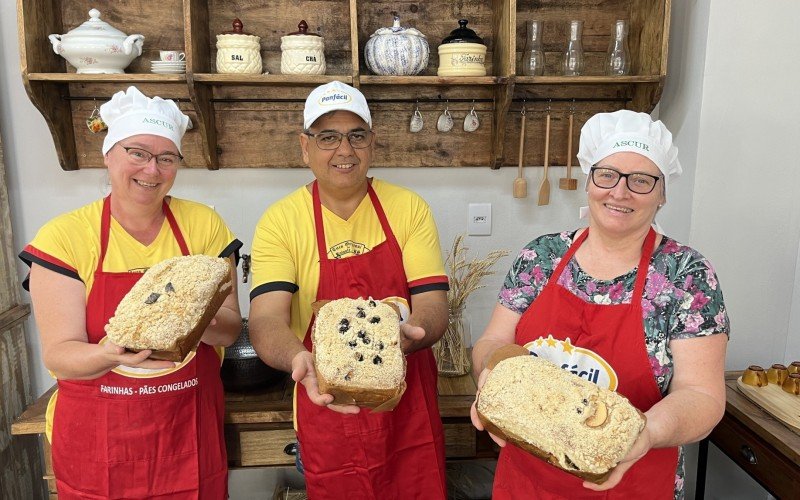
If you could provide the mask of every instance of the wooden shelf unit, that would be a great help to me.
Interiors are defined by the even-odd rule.
[[[312,87],[335,79],[359,87],[369,99],[377,132],[375,167],[517,166],[518,113],[524,105],[528,117],[525,165],[534,166],[543,164],[544,113],[551,111],[551,166],[566,164],[566,123],[569,112],[575,112],[574,140],[586,119],[596,112],[630,109],[649,113],[659,101],[665,83],[671,0],[571,0],[567,3],[554,0],[469,0],[455,5],[444,0],[397,4],[388,0],[338,0],[327,2],[264,0],[256,2],[212,0],[161,0],[140,13],[128,2],[106,2],[98,6],[94,0],[17,0],[22,75],[29,97],[48,123],[62,169],[103,167],[100,149],[103,134],[91,134],[84,124],[95,104],[134,83],[146,94],[178,99],[195,124],[184,140],[185,166],[213,169],[234,167],[287,168],[303,166],[297,146],[304,100]],[[128,34],[144,34],[144,52],[121,75],[80,75],[53,51],[47,35],[67,33],[88,19],[88,11],[97,6],[103,19]],[[394,77],[370,75],[363,60],[364,45],[376,29],[390,25],[393,12],[399,14],[403,26],[414,26],[427,36],[431,50],[428,67],[420,76]],[[486,77],[436,77],[439,42],[465,17],[487,45]],[[216,34],[230,30],[233,18],[242,19],[245,31],[261,36],[261,53],[267,75],[216,74]],[[280,36],[295,30],[300,19],[308,21],[309,30],[325,36],[326,76],[280,75]],[[632,75],[623,77],[602,76],[615,19],[629,20]],[[527,19],[542,19],[546,69],[545,77],[523,77],[519,68],[524,46]],[[558,76],[570,19],[584,19],[583,45],[587,67],[583,77]],[[186,52],[186,75],[150,74],[150,61],[158,58],[158,49],[180,49]],[[447,105],[457,125],[448,133],[437,133],[434,122]],[[475,133],[464,133],[459,124],[474,105],[482,124]],[[407,125],[417,102],[425,120],[423,133],[411,134]]]

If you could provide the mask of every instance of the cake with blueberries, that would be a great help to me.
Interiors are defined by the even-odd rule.
[[[405,359],[400,346],[400,326],[398,314],[392,306],[372,298],[362,299],[343,298],[325,303],[318,311],[312,334],[314,356],[320,393],[333,394],[335,404],[355,404],[362,407],[377,408],[399,396],[405,388]]]

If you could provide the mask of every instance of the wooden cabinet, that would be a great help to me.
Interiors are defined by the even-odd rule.
[[[147,94],[177,99],[196,125],[184,138],[186,166],[213,169],[231,167],[302,167],[297,140],[304,99],[313,86],[336,79],[360,88],[371,102],[377,136],[374,167],[516,166],[519,119],[514,119],[524,104],[529,115],[525,165],[542,165],[544,114],[548,108],[552,111],[551,165],[565,165],[567,113],[575,111],[574,136],[592,113],[626,108],[648,112],[658,103],[665,80],[671,0],[480,0],[411,2],[352,0],[254,0],[162,0],[155,2],[76,0],[18,0],[18,9],[22,74],[29,96],[49,124],[62,168],[67,170],[103,166],[100,151],[103,134],[91,134],[84,123],[94,107],[131,83]],[[100,9],[103,19],[130,34],[144,34],[144,52],[120,75],[80,75],[52,50],[47,34],[64,34],[86,20],[92,7]],[[426,34],[432,51],[427,70],[418,77],[390,77],[371,75],[363,62],[364,45],[375,29],[391,25],[392,13],[398,13],[404,26],[413,26]],[[437,77],[438,44],[464,17],[487,44],[487,77]],[[241,18],[247,31],[260,36],[266,75],[215,74],[215,34],[230,30],[233,18]],[[280,36],[295,30],[301,18],[308,22],[309,30],[325,36],[327,74],[319,76],[280,75]],[[524,48],[525,20],[537,18],[544,21],[543,39],[548,71],[541,77],[518,76],[517,66]],[[629,19],[632,76],[618,77],[601,76],[615,19]],[[558,77],[570,19],[584,20],[583,46],[586,56],[585,77]],[[182,49],[186,51],[186,75],[161,75],[149,73],[151,60],[157,59],[158,49]],[[447,105],[457,124],[449,134],[436,132],[435,121]],[[462,131],[460,122],[474,105],[482,124],[473,134]],[[426,122],[422,133],[410,134],[407,125],[417,102]]]
[[[225,397],[225,437],[229,467],[295,466],[295,457],[286,452],[286,446],[297,441],[292,422],[292,399],[294,383],[289,376],[269,388],[242,393],[227,393]],[[477,389],[470,374],[459,377],[438,377],[439,408],[444,428],[446,457],[448,461],[479,458],[496,458],[500,450],[485,432],[477,432],[471,423],[469,413]],[[41,435],[44,444],[45,475],[51,500],[57,498],[49,445],[44,437],[46,408],[55,386],[27,408],[11,427],[11,433],[16,436],[29,435]]]

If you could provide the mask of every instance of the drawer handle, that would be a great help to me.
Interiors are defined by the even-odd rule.
[[[754,451],[750,447],[746,445],[742,445],[740,450],[742,455],[750,464],[754,465],[758,464],[756,455]]]
[[[284,447],[283,451],[286,455],[295,456],[297,453],[297,443],[293,442],[288,444]]]

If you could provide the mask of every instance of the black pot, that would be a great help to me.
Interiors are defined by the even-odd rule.
[[[283,381],[287,374],[271,367],[261,361],[251,344],[249,338],[248,319],[243,317],[241,334],[232,345],[225,348],[224,361],[221,368],[221,377],[225,391],[241,392],[265,388]]]

